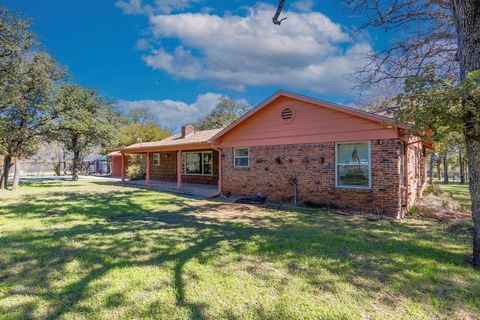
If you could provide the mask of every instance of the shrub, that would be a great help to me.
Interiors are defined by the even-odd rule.
[[[420,212],[420,209],[418,207],[414,206],[408,211],[408,214],[414,217],[415,217],[419,216]]]
[[[128,168],[128,178],[132,180],[141,180],[145,179],[146,174],[145,169],[145,160],[143,156],[141,155],[132,155],[130,159],[130,162]]]

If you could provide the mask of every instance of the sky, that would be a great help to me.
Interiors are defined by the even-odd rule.
[[[70,74],[74,82],[86,87],[96,89],[103,95],[116,101],[116,106],[124,112],[136,107],[148,107],[164,127],[173,128],[196,121],[210,112],[216,105],[220,96],[225,95],[255,105],[280,89],[287,90],[343,104],[355,103],[358,95],[353,88],[352,74],[365,63],[365,54],[387,42],[381,34],[365,34],[352,38],[351,31],[362,22],[362,17],[351,12],[338,1],[288,0],[283,15],[289,18],[279,26],[273,25],[271,19],[275,11],[276,0],[255,1],[239,0],[90,0],[75,1],[55,0],[6,0],[6,5],[12,10],[32,19],[32,28],[38,35],[45,48]]]

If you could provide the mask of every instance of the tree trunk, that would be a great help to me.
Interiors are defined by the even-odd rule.
[[[4,157],[3,174],[2,180],[0,180],[0,189],[7,189],[8,179],[9,175],[9,171],[11,167],[12,158],[9,154]]]
[[[73,152],[73,156],[72,173],[72,180],[74,181],[78,181],[79,177],[80,163],[80,152],[76,150]]]
[[[435,154],[432,152],[430,159],[429,170],[429,184],[432,185],[433,185],[433,174],[434,166]]]
[[[458,49],[457,56],[460,66],[460,80],[463,80],[468,72],[480,69],[480,1],[476,0],[452,0],[452,8],[454,20],[458,38]],[[473,245],[473,253],[472,262],[475,267],[480,268],[480,120],[477,118],[480,113],[480,103],[477,101],[474,108],[467,111],[464,117],[464,122],[465,140],[466,144],[469,175],[469,184],[472,206],[472,216],[474,224]]]
[[[441,172],[440,167],[441,163],[441,159],[440,156],[436,162],[437,174],[438,181],[439,180],[441,180]]]
[[[461,150],[459,152],[459,163],[460,169],[459,167],[460,173],[460,183],[463,184],[465,183],[465,170],[463,154]]]
[[[473,137],[468,134],[466,136],[467,156],[469,171],[469,186],[472,206],[471,208],[474,225],[473,244],[473,265],[480,269],[480,134],[477,137]],[[480,124],[477,124],[477,131],[480,132]]]
[[[18,158],[15,158],[14,167],[14,176],[13,181],[12,190],[14,190],[18,189],[20,176],[20,172],[18,162]]]
[[[466,161],[464,157],[464,166],[465,175],[466,183],[469,183],[469,174],[468,163],[468,159],[466,159]]]
[[[443,171],[444,171],[443,176],[444,183],[447,184],[449,183],[448,170],[448,158],[447,153],[445,153],[443,159],[443,166],[444,164]]]

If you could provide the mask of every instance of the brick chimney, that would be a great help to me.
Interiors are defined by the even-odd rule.
[[[192,125],[184,125],[186,126],[182,126],[181,131],[181,138],[185,138],[195,133],[194,128]]]

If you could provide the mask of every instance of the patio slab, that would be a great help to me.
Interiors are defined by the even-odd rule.
[[[176,182],[166,181],[157,181],[151,180],[148,187],[145,180],[126,180],[124,184],[128,186],[158,191],[168,192],[185,195],[192,196],[200,198],[209,198],[213,196],[218,190],[217,185],[200,184],[188,183],[182,183],[182,190],[178,190]]]

